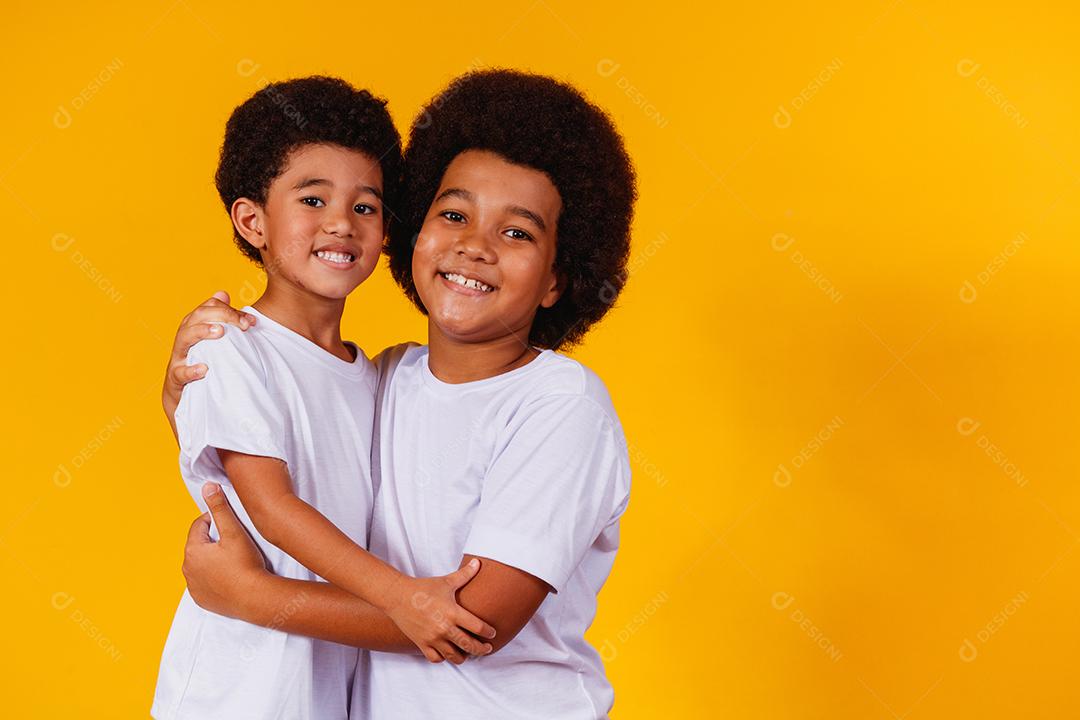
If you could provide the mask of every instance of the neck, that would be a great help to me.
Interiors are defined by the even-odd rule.
[[[335,356],[348,361],[355,360],[352,353],[341,338],[340,325],[346,299],[335,299],[318,296],[298,288],[278,283],[270,275],[266,291],[252,306],[261,313],[309,340]]]
[[[527,364],[539,355],[539,351],[528,344],[528,328],[487,341],[468,342],[445,335],[429,318],[429,345],[428,364],[432,374],[444,382],[455,384],[469,382],[496,376]]]

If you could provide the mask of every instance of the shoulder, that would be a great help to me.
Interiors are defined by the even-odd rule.
[[[200,341],[191,347],[188,357],[188,364],[205,363],[210,369],[207,375],[214,370],[237,370],[256,371],[262,377],[266,375],[265,362],[265,347],[267,343],[266,333],[256,326],[244,331],[229,324],[223,324],[224,334],[219,338]]]
[[[519,397],[514,414],[518,420],[525,420],[530,417],[545,417],[554,422],[565,423],[569,426],[595,428],[599,426],[607,428],[620,443],[625,443],[620,422],[607,387],[596,373],[580,362],[554,351],[546,351],[532,362],[539,363],[527,376],[527,380],[518,386]]]
[[[389,378],[399,367],[414,365],[426,356],[427,346],[412,342],[407,342],[385,348],[370,360],[376,368],[378,382],[382,382]]]
[[[586,406],[590,405],[615,418],[615,412],[609,391],[600,377],[592,370],[580,362],[554,351],[546,351],[533,362],[541,363],[528,384],[528,402],[560,400]]]

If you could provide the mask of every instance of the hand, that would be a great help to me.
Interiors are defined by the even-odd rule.
[[[494,628],[458,604],[455,593],[474,577],[480,568],[480,561],[474,558],[470,562],[450,574],[440,577],[418,578],[403,576],[397,585],[391,589],[391,596],[395,598],[386,612],[402,632],[413,641],[429,661],[437,663],[445,659],[457,664],[465,662],[464,650],[476,649],[477,644],[473,636],[490,639],[497,633]],[[481,655],[492,652],[491,644],[483,643]]]
[[[254,542],[238,519],[217,483],[206,483],[201,490],[211,512],[196,519],[189,530],[182,569],[191,596],[200,607],[220,615],[239,618],[243,598],[252,596],[252,588],[261,577],[268,574],[264,559]],[[220,537],[219,542],[213,542],[209,535],[211,513]]]
[[[216,291],[213,296],[184,317],[176,333],[163,385],[162,396],[163,407],[175,434],[174,414],[184,385],[205,376],[208,367],[204,364],[188,366],[186,361],[190,348],[196,343],[205,339],[216,339],[223,336],[223,328],[217,323],[229,323],[245,331],[255,323],[256,318],[231,307],[229,295],[223,291]]]

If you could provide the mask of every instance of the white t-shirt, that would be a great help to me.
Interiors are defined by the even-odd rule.
[[[207,481],[220,482],[229,501],[278,576],[307,580],[322,579],[259,535],[224,472],[216,448],[285,460],[296,495],[316,508],[359,545],[366,546],[372,503],[370,457],[377,375],[374,366],[357,347],[355,362],[346,362],[248,306],[243,310],[257,316],[257,324],[245,333],[226,324],[223,338],[194,345],[189,354],[189,364],[206,363],[209,369],[204,380],[187,385],[176,413],[181,473],[193,499],[205,511],[200,488]],[[281,718],[287,720],[342,720],[347,717],[355,677],[364,680],[366,655],[354,648],[290,634],[209,613],[199,608],[185,591],[175,616],[163,653],[151,715],[160,720],[179,718],[235,720]],[[290,604],[280,609],[283,619],[290,611]],[[292,611],[305,601],[300,594]]]
[[[458,568],[463,553],[487,557],[528,572],[555,588],[517,637],[496,654],[457,665],[431,664],[421,656],[371,652],[368,704],[354,700],[352,718],[408,720],[426,718],[567,720],[606,717],[614,700],[599,655],[583,638],[594,617],[597,594],[610,572],[618,545],[619,519],[629,499],[630,475],[628,453],[621,427],[603,382],[580,363],[548,350],[523,367],[492,378],[461,384],[443,383],[429,371],[427,346],[403,345],[384,351],[376,360],[380,376],[373,466],[376,494],[370,549],[404,572],[417,576],[443,575]]]

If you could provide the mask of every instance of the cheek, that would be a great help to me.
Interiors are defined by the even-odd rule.
[[[520,291],[516,294],[524,300],[532,303],[545,295],[549,288],[553,278],[550,266],[543,254],[532,252],[520,252],[507,259],[503,271],[503,277],[512,281]]]
[[[373,255],[377,258],[381,254],[385,235],[384,227],[381,220],[358,228],[355,233],[359,241],[360,246],[365,255]]]
[[[306,250],[310,248],[310,239],[312,235],[313,216],[301,212],[297,212],[292,208],[281,210],[274,216],[273,225],[276,231],[274,236],[270,238],[271,249],[281,256],[290,257],[297,255],[299,250]]]
[[[435,265],[438,254],[438,249],[440,245],[438,234],[429,230],[422,228],[415,241],[412,259],[412,265],[414,273],[420,270],[427,270]]]

